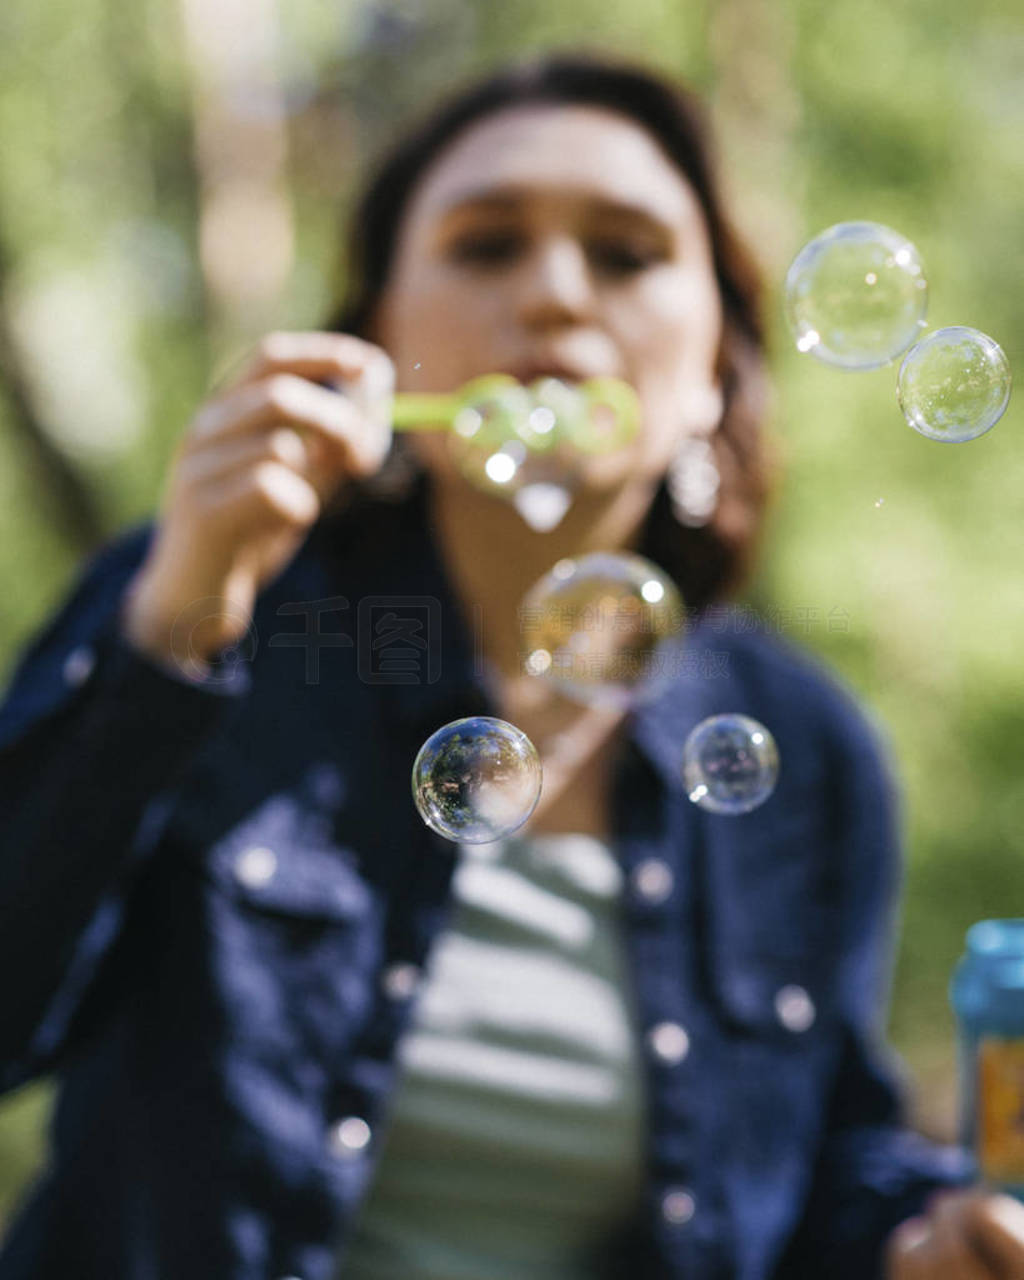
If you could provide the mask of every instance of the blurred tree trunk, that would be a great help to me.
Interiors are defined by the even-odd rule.
[[[199,243],[213,347],[223,352],[250,341],[278,319],[294,256],[294,231],[286,174],[287,145],[285,100],[280,77],[280,40],[276,0],[181,0],[187,57],[191,73],[196,165],[199,177]]]
[[[801,101],[796,84],[797,14],[790,3],[764,4],[762,0],[713,0],[709,14],[708,51],[712,69],[710,99],[715,128],[723,154],[725,204],[765,274],[765,318],[769,343],[779,324],[779,284],[799,242],[804,201],[804,171],[796,138],[801,121]],[[770,565],[757,574],[746,590],[745,598],[768,617],[775,602],[776,592]],[[777,461],[785,461],[785,435],[770,431],[767,436],[769,455]],[[769,423],[775,418],[775,404],[770,402]]]
[[[27,457],[30,473],[34,475],[42,506],[49,514],[60,533],[80,556],[98,547],[105,535],[104,523],[96,497],[70,461],[47,433],[36,409],[29,383],[14,338],[7,303],[11,273],[11,259],[3,232],[0,227],[0,392],[8,403],[8,421],[15,438]]]
[[[764,4],[762,0],[715,0],[710,10],[709,39],[712,70],[712,109],[727,160],[727,206],[738,210],[737,221],[764,266],[772,275],[779,275],[795,251],[803,205],[804,174],[794,139],[802,117],[795,73],[797,15],[789,3]]]

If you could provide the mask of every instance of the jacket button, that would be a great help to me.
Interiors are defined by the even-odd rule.
[[[654,1057],[667,1065],[679,1065],[689,1054],[690,1042],[687,1032],[681,1025],[671,1022],[663,1022],[652,1027],[647,1034],[648,1045]]]
[[[370,1127],[365,1120],[359,1117],[351,1116],[335,1122],[328,1131],[328,1145],[333,1155],[343,1159],[352,1159],[361,1155],[369,1143],[372,1135]]]
[[[265,886],[274,876],[277,869],[277,857],[272,849],[260,846],[253,846],[242,851],[235,860],[233,869],[236,879],[247,888],[255,889]]]
[[[381,977],[381,985],[387,996],[395,1001],[409,999],[415,992],[421,977],[420,970],[416,965],[408,962],[396,962],[386,967],[383,971]]]
[[[95,654],[91,647],[83,645],[71,650],[65,659],[63,666],[63,679],[68,686],[74,688],[81,686],[88,679],[95,667]]]
[[[674,885],[674,878],[671,868],[662,859],[650,858],[638,863],[631,871],[631,884],[636,897],[649,904],[658,904],[663,902],[671,895]]]
[[[807,1031],[813,1024],[816,1017],[815,1006],[807,991],[799,985],[788,985],[781,988],[776,994],[774,1003],[777,1017],[781,1024],[789,1030],[797,1033]]]
[[[689,1223],[695,1214],[696,1208],[696,1201],[694,1195],[687,1187],[670,1187],[663,1195],[661,1201],[661,1212],[663,1220],[670,1225],[679,1226]]]

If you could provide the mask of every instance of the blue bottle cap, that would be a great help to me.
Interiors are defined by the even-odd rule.
[[[1024,960],[1024,918],[983,920],[976,923],[967,930],[966,941],[969,953],[980,958],[1010,958],[1019,956]]]

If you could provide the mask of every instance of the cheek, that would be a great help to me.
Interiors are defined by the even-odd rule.
[[[645,284],[636,331],[639,356],[683,365],[692,372],[713,365],[721,335],[721,306],[716,283],[707,272],[694,270],[656,273]]]
[[[489,369],[488,359],[494,326],[494,299],[476,284],[470,287],[446,274],[423,271],[417,280],[396,288],[388,335],[391,354],[401,364],[420,363],[415,379],[406,381],[405,388],[446,391]]]
[[[666,398],[676,405],[696,389],[703,396],[715,378],[715,366],[721,338],[721,307],[715,281],[700,273],[666,272],[650,278],[628,308],[624,307],[620,329],[622,346],[631,377],[644,399],[649,414],[660,420],[666,410]]]
[[[620,327],[621,341],[630,376],[644,403],[644,429],[636,444],[632,462],[639,471],[652,476],[662,473],[674,454],[682,435],[709,429],[709,405],[714,398],[715,365],[721,337],[721,307],[715,279],[704,272],[666,271],[648,279],[630,307],[624,305]]]

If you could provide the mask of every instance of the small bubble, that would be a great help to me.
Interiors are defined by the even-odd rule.
[[[422,366],[421,362],[416,362],[413,366],[414,371],[415,370],[419,370]]]
[[[775,787],[779,769],[778,750],[772,734],[758,721],[740,714],[726,713],[709,717],[697,725],[687,738],[683,758],[683,776],[688,795],[692,802],[713,813],[736,815],[749,812],[768,799]]]
[[[1011,387],[1010,367],[1002,348],[992,338],[977,330],[962,326],[953,326],[938,330],[915,345],[906,355],[900,367],[897,388],[900,407],[909,425],[931,440],[958,443],[973,440],[991,429],[1001,418],[1009,402]]]
[[[885,499],[881,497],[875,500],[874,506],[879,509],[884,503]]]

